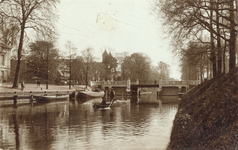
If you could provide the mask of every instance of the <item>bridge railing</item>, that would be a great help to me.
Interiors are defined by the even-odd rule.
[[[190,80],[189,83],[189,85],[196,85],[200,84],[200,80]]]
[[[127,85],[127,81],[91,81],[93,85]],[[131,84],[135,84],[137,82],[131,82]]]
[[[165,80],[161,81],[156,83],[156,84],[167,85],[198,85],[200,83],[199,80],[195,80],[181,81],[172,81]],[[91,83],[91,85],[127,85],[127,81],[90,81]],[[155,84],[154,82],[139,82],[139,84]],[[138,84],[138,82],[132,82],[129,84]]]
[[[160,81],[159,85],[160,84],[165,85],[198,85],[199,84],[199,80],[191,80],[187,81]]]

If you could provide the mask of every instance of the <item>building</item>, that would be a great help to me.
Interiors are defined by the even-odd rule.
[[[4,82],[7,82],[9,80],[10,74],[10,65],[11,59],[10,61],[11,55],[11,51],[9,47],[2,43],[0,43],[0,84]]]
[[[116,58],[112,56],[111,52],[107,53],[106,49],[102,55],[102,64],[104,64],[104,72],[100,74],[102,74],[102,77],[100,77],[104,80],[117,80],[118,76],[117,70],[118,72],[117,64],[118,66],[117,61],[117,59]]]

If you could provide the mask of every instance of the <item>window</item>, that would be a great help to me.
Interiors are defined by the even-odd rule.
[[[2,82],[4,79],[4,71],[1,71],[1,78],[0,78]]]
[[[3,65],[4,67],[5,63],[5,56],[3,55],[1,55],[1,65]]]

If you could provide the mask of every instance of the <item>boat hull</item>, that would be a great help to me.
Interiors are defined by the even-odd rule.
[[[87,98],[99,98],[104,96],[104,92],[103,91],[99,92],[84,91],[78,91],[78,96],[76,97]]]
[[[59,95],[61,96],[57,95],[53,95],[55,96],[34,96],[34,98],[38,101],[57,101],[68,100],[69,96],[67,95]]]
[[[99,104],[98,105],[94,105],[93,107],[98,109],[99,108],[104,108],[109,107],[109,104],[103,104],[105,105]]]

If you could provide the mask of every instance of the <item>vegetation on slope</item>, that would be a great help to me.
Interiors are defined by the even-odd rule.
[[[238,68],[235,68],[226,75],[222,75],[218,77],[208,81],[196,87],[184,95],[180,103],[179,104],[178,111],[175,118],[171,135],[171,140],[167,148],[168,150],[173,149],[235,149],[235,147],[238,147],[237,138],[238,133],[237,129],[238,123],[238,81]]]

